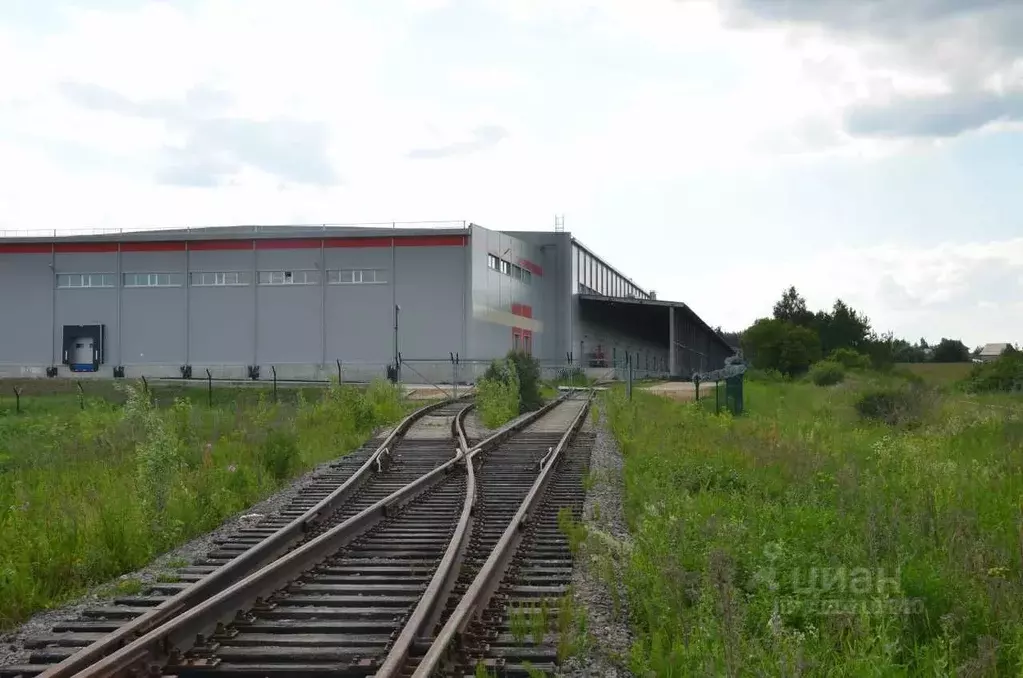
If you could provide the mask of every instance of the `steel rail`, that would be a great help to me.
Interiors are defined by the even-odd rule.
[[[428,678],[441,662],[455,637],[462,634],[474,617],[487,607],[493,594],[497,589],[522,536],[521,530],[527,523],[552,476],[559,457],[583,422],[588,411],[593,394],[591,390],[586,401],[546,462],[521,505],[482,567],[460,600],[454,611],[429,648],[411,678]]]
[[[455,420],[461,447],[461,456],[465,464],[467,476],[466,492],[458,524],[439,565],[417,605],[404,626],[375,675],[379,678],[397,676],[402,669],[416,639],[436,625],[441,609],[434,601],[446,599],[455,585],[464,548],[471,533],[472,508],[475,504],[477,487],[474,468],[461,422],[473,405],[461,410]]]
[[[259,599],[269,595],[300,575],[315,563],[321,561],[361,535],[442,480],[461,459],[470,459],[485,449],[501,442],[548,412],[567,398],[566,394],[478,443],[464,455],[460,449],[455,457],[320,535],[257,569],[237,578],[219,590],[204,591],[206,598],[188,609],[179,611],[160,625],[153,626],[141,636],[89,665],[79,667],[74,675],[80,678],[94,678],[116,675],[144,662],[157,663],[173,659],[180,647],[194,642],[197,635],[207,635],[242,609],[246,609]],[[448,399],[435,406],[456,402]]]
[[[77,675],[144,635],[193,608],[218,590],[222,590],[264,566],[292,548],[324,517],[344,503],[376,469],[381,469],[396,439],[406,433],[413,423],[431,412],[457,400],[447,399],[423,407],[409,414],[395,427],[363,465],[339,487],[294,520],[221,567],[142,615],[44,671],[37,678],[66,678]]]

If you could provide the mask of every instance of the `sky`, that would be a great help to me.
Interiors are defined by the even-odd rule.
[[[566,230],[657,297],[686,302],[710,324],[735,331],[766,315],[786,287],[794,284],[814,310],[842,299],[869,317],[874,328],[912,339],[960,338],[970,347],[989,342],[1023,342],[1023,190],[1023,3],[1013,0],[291,0],[3,0],[0,11],[0,231],[175,227],[203,225],[467,220],[493,229],[546,230],[563,214]]]

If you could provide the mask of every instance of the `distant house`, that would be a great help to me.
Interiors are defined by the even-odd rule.
[[[993,361],[1001,356],[1001,354],[1011,345],[1008,343],[991,343],[984,345],[977,357],[980,361],[985,362]]]

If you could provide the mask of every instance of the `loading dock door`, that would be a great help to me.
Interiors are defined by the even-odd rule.
[[[104,361],[104,343],[105,325],[64,325],[63,330],[63,346],[62,363],[68,365],[72,371],[81,372],[95,372]]]

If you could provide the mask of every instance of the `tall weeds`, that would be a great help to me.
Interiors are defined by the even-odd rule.
[[[374,384],[364,391],[335,383],[318,398],[278,404],[265,397],[238,406],[221,397],[212,410],[181,397],[166,407],[156,407],[148,392],[132,384],[125,386],[124,406],[91,400],[84,409],[37,409],[34,413],[0,416],[0,628],[10,627],[36,611],[55,604],[89,586],[144,565],[156,555],[210,529],[279,488],[287,480],[321,462],[347,453],[362,443],[377,426],[397,420],[408,410],[397,388],[387,383]]]
[[[477,407],[482,423],[489,428],[497,428],[518,416],[520,411],[520,400],[518,375],[514,365],[509,359],[494,362],[488,372],[488,376],[479,380],[476,385],[476,399]]]
[[[636,392],[630,404],[617,391],[607,394],[609,422],[625,456],[625,509],[635,543],[626,558],[624,578],[637,639],[630,661],[637,675],[679,676],[684,675],[1017,675],[1023,665],[1023,568],[1021,545],[1023,474],[1020,415],[963,404],[952,396],[923,410],[915,428],[862,420],[854,406],[871,384],[823,390],[807,384],[748,384],[752,409],[741,420]]]

